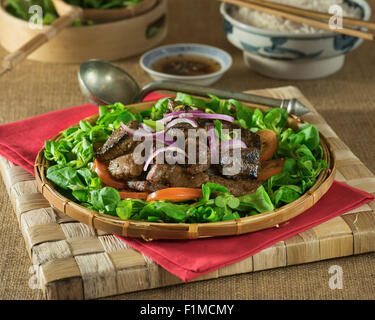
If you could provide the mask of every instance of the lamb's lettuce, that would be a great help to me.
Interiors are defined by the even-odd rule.
[[[285,159],[282,173],[271,177],[265,183],[266,189],[276,207],[289,203],[297,199],[311,187],[312,187],[322,170],[326,168],[327,164],[323,157],[323,152],[319,143],[320,139],[318,130],[312,124],[303,124],[296,133],[289,128],[282,132],[278,141],[278,146],[276,152],[276,157]]]
[[[267,111],[264,115],[263,121],[266,128],[272,130],[279,136],[283,129],[284,131],[287,122],[288,116],[288,114],[286,110],[279,108],[272,108]]]
[[[255,209],[256,211],[260,213],[274,210],[274,206],[269,196],[263,186],[262,186],[257,189],[257,191],[251,194],[245,195],[238,198],[240,203],[239,204],[239,210],[246,211],[250,211],[251,209]]]
[[[202,109],[205,109],[208,103],[208,102],[202,99],[196,98],[184,93],[178,92],[174,100],[174,101],[179,102],[182,104],[198,107]]]
[[[167,110],[168,100],[171,98],[169,97],[164,97],[166,98],[159,99],[153,107],[151,111],[151,119],[154,120],[158,120],[162,119]]]

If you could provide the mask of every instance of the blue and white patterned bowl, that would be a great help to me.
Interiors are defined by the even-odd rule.
[[[183,43],[179,44],[168,45],[156,48],[145,53],[140,59],[140,64],[143,69],[150,74],[151,77],[155,80],[163,80],[176,81],[200,85],[209,85],[219,80],[222,76],[232,65],[232,58],[228,53],[220,49],[211,46],[191,43]],[[163,58],[168,57],[175,56],[180,54],[189,55],[201,56],[213,59],[219,63],[220,67],[219,71],[207,75],[191,76],[184,76],[174,75],[158,72],[152,69],[152,65],[157,61]]]
[[[244,51],[244,56],[245,62],[259,72],[268,76],[287,79],[308,79],[317,78],[331,74],[339,70],[342,66],[344,62],[344,55],[360,46],[363,42],[363,39],[327,31],[328,32],[305,34],[299,34],[262,29],[242,23],[232,17],[230,11],[234,9],[233,5],[223,3],[220,8],[221,13],[224,19],[224,27],[228,40],[235,46]],[[360,8],[363,20],[369,20],[371,16],[371,8],[365,0],[345,0],[343,1],[351,6]]]

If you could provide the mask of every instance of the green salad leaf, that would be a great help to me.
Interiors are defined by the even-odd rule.
[[[229,102],[229,103],[235,106],[235,118],[237,123],[242,127],[249,130],[252,126],[252,121],[253,111],[249,108],[246,107],[241,103],[233,99],[231,99],[227,101]]]
[[[239,210],[244,211],[254,209],[258,212],[260,213],[274,210],[274,206],[268,194],[263,186],[260,186],[255,193],[250,194],[242,196],[238,198],[240,202],[239,205]]]
[[[265,183],[267,191],[276,207],[278,207],[296,200],[314,184],[321,171],[325,169],[327,164],[323,157],[323,152],[319,143],[320,137],[317,128],[310,124],[305,124],[300,127],[298,132],[294,132],[291,127],[281,132],[276,153],[276,157],[285,159],[282,173],[271,177]]]
[[[16,17],[24,20],[29,21],[33,13],[29,13],[29,8],[32,6],[37,5],[42,8],[43,16],[43,25],[48,25],[54,22],[59,16],[51,0],[7,0],[6,3],[5,8],[7,12]],[[69,4],[83,8],[92,9],[106,9],[123,8],[136,5],[143,0],[109,0],[111,1],[103,0],[64,0]],[[96,23],[93,21],[87,21],[83,22],[78,20],[74,22],[73,21],[72,26],[92,25]]]
[[[207,105],[207,101],[206,101],[202,99],[196,98],[184,93],[178,92],[174,100],[174,101],[179,102],[186,105],[198,107],[202,109],[205,109]]]
[[[272,108],[264,114],[263,121],[266,128],[272,130],[278,135],[280,135],[280,134],[285,127],[287,122],[288,116],[288,114],[286,110],[279,108]]]
[[[117,206],[121,199],[119,193],[116,189],[109,187],[104,187],[104,188],[93,190],[89,193],[89,198],[88,202],[99,212],[104,213],[115,215]]]
[[[56,166],[49,167],[47,171],[47,178],[56,184],[60,187],[66,190],[70,189],[71,190],[84,190],[87,186],[83,183],[78,174],[77,170],[71,167],[67,166],[59,165],[54,165]]]
[[[169,97],[164,97],[166,98],[159,99],[154,106],[151,111],[151,119],[154,120],[158,120],[162,119],[167,110],[168,100],[171,98]]]

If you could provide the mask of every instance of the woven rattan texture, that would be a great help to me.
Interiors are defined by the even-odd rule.
[[[181,280],[160,267],[147,257],[131,248],[113,235],[107,234],[75,221],[52,208],[37,190],[34,177],[23,169],[12,164],[4,158],[0,158],[0,169],[33,265],[38,266],[38,279],[46,299],[92,299],[117,295],[125,293],[182,283]],[[240,262],[223,268],[196,279],[194,281],[217,278],[225,276],[299,264],[375,251],[375,203],[372,202],[345,214],[276,244]],[[339,138],[296,87],[284,87],[277,89],[260,90],[255,92],[281,98],[297,97],[313,111],[303,117],[306,121],[315,124],[333,145],[337,158],[337,180],[366,191],[375,194],[375,177]]]

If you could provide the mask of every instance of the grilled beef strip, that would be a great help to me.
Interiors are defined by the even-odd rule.
[[[143,192],[149,192],[147,193],[155,192],[155,191],[163,189],[168,188],[168,186],[162,184],[156,183],[152,183],[148,181],[142,180],[129,180],[128,182],[127,180],[128,187],[133,190]]]
[[[110,161],[108,167],[109,171],[114,178],[119,179],[125,179],[123,180],[131,179],[137,177],[141,175],[143,171],[143,164],[136,164],[132,153],[131,153],[116,158]]]
[[[228,191],[235,196],[241,196],[255,192],[260,186],[261,182],[254,180],[237,180],[229,179],[219,176],[210,176],[207,174],[198,175],[189,180],[189,175],[181,174],[183,168],[181,166],[179,169],[173,168],[167,168],[173,166],[161,164],[163,165],[154,165],[149,172],[147,176],[150,180],[145,181],[143,180],[129,180],[127,183],[130,189],[143,192],[154,192],[158,190],[173,187],[181,187],[200,188],[204,183],[211,182],[223,185],[228,188]],[[164,176],[167,175],[167,178]]]
[[[167,138],[177,140],[175,139],[180,138],[180,140],[183,136],[186,140],[188,137],[188,130],[190,129],[194,129],[192,125],[188,123],[178,123],[171,127],[166,130],[165,134]]]
[[[186,169],[182,166],[178,165],[158,164],[154,164],[150,170],[147,175],[146,180],[153,184],[156,183],[160,183],[166,185],[170,187],[182,187],[199,188],[204,183],[208,182],[209,178],[208,174],[202,173],[196,175],[192,175],[186,171]]]
[[[229,150],[229,152],[220,155],[221,174],[225,175],[224,174],[223,170],[227,168],[226,172],[229,172],[226,177],[237,180],[237,179],[241,179],[246,177],[252,179],[257,179],[258,174],[258,170],[260,166],[260,152],[261,144],[259,135],[258,135],[235,124],[224,122],[223,125],[223,129],[233,130],[234,129],[241,129],[241,140],[246,144],[247,148],[245,149],[241,149],[241,158],[237,157],[233,157],[233,150]],[[229,169],[235,166],[239,169],[237,173],[233,174],[236,170],[231,170]]]
[[[142,141],[135,141],[132,136],[127,133],[122,127],[117,128],[119,129],[114,130],[106,142],[96,151],[95,156],[99,161],[104,162],[114,159],[125,154],[133,151],[133,149]],[[127,125],[129,128],[136,130],[140,127],[136,120],[133,120],[127,123]]]
[[[195,149],[196,147],[195,154],[195,163],[187,164],[185,166],[187,173],[194,175],[200,173],[202,173],[208,170],[211,165],[211,154],[210,149],[207,144],[203,145],[202,146],[202,142],[200,142],[198,138],[197,138],[195,142]],[[187,138],[185,141],[185,151],[192,157],[194,156],[191,152],[193,151],[189,149],[189,143],[191,145],[190,146],[194,146],[194,142],[192,138]],[[188,160],[192,160],[193,162],[193,159],[188,158]],[[200,161],[200,156],[203,161]]]
[[[186,164],[185,167],[188,173],[194,175],[206,171],[210,166],[210,152],[208,147],[201,146],[201,143],[197,137],[195,144],[196,148],[196,155],[195,164]],[[195,129],[191,124],[187,123],[178,123],[166,131],[166,136],[170,138],[182,138],[182,134],[184,135],[185,143],[185,152],[191,152],[188,147],[189,143],[193,139],[188,137],[188,129]],[[199,158],[199,153],[204,151],[203,159],[207,159],[206,163],[200,163]],[[201,128],[201,129],[205,129],[205,122],[203,122],[200,127],[196,128],[197,130]]]
[[[257,179],[258,175],[258,169],[260,166],[260,159],[259,150],[255,148],[249,148],[245,149],[241,149],[241,157],[233,156],[233,150],[229,150],[226,154],[222,154],[220,158],[221,169],[221,173],[224,177],[235,179],[235,180],[243,178]]]
[[[248,130],[242,128],[238,125],[233,123],[223,122],[223,129],[233,130],[234,129],[240,129],[241,131],[241,140],[245,143],[248,148],[253,148],[251,147],[258,149],[259,151],[261,147],[260,136]]]

